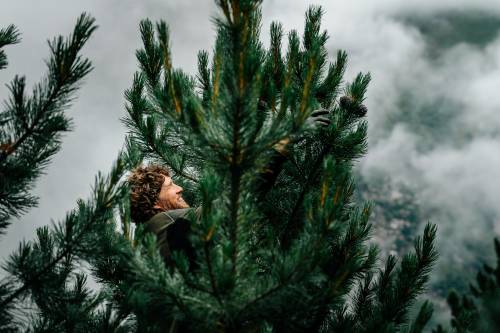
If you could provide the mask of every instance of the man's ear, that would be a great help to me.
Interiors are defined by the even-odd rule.
[[[167,210],[168,210],[168,203],[164,201],[163,201],[158,198],[157,202],[154,204],[152,208],[154,209]]]
[[[160,200],[158,200],[152,208],[155,209],[159,209],[164,210],[165,208],[165,206],[161,204]]]

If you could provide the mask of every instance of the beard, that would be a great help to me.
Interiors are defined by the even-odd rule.
[[[188,208],[190,207],[188,203],[181,197],[179,197],[179,198],[174,205],[176,207],[171,209],[179,209]]]
[[[168,201],[166,200],[160,203],[162,209],[166,211],[171,210],[178,209],[189,208],[190,207],[188,203],[181,197],[180,197],[176,199],[178,200],[170,200]]]

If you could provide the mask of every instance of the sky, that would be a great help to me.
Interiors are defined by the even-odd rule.
[[[332,59],[338,49],[345,49],[349,55],[349,63],[345,78],[348,82],[359,72],[371,72],[372,78],[367,97],[369,132],[369,153],[358,164],[360,174],[367,180],[382,177],[395,184],[404,184],[412,188],[424,210],[424,217],[438,225],[438,238],[441,258],[436,271],[443,273],[457,262],[472,260],[478,244],[492,253],[492,238],[500,233],[500,96],[500,5],[497,0],[411,0],[407,1],[385,0],[326,1],[268,0],[263,3],[263,41],[267,44],[270,21],[279,20],[286,30],[303,28],[305,11],[310,4],[321,5],[324,10],[323,28],[328,30],[330,37],[327,45]],[[64,136],[62,149],[54,158],[34,189],[34,193],[40,196],[40,204],[13,224],[0,242],[0,257],[5,257],[15,248],[20,240],[33,238],[35,228],[62,219],[79,198],[86,198],[90,193],[90,186],[97,171],[107,172],[124,141],[125,129],[120,120],[125,114],[123,91],[130,86],[137,65],[134,53],[140,46],[138,24],[142,18],[163,19],[170,25],[174,65],[194,75],[198,49],[211,50],[214,37],[212,18],[217,14],[213,2],[208,0],[149,0],[21,1],[3,0],[0,15],[0,26],[17,25],[22,34],[22,43],[6,48],[10,67],[0,72],[0,101],[6,98],[7,90],[4,85],[16,74],[26,75],[29,84],[35,84],[45,71],[44,59],[48,56],[47,38],[70,32],[78,15],[85,10],[96,18],[99,28],[84,49],[84,54],[92,60],[95,70],[88,76],[68,114],[73,118],[74,130]]]

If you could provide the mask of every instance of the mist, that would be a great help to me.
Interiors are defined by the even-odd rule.
[[[263,3],[263,39],[267,44],[270,21],[281,21],[285,29],[302,31],[305,11],[310,4],[322,5],[324,11],[323,28],[329,31],[328,48],[332,59],[338,49],[345,49],[350,57],[345,80],[352,80],[358,72],[370,72],[373,78],[367,94],[369,152],[356,166],[367,183],[381,177],[395,186],[403,185],[411,188],[422,210],[422,229],[427,219],[437,224],[440,257],[432,282],[437,285],[453,271],[460,276],[467,262],[473,266],[493,255],[493,237],[500,234],[500,97],[497,90],[500,85],[500,6],[497,1],[470,1],[464,0],[426,1],[366,0],[353,2],[331,1],[268,0]],[[62,151],[57,154],[37,184],[34,193],[40,197],[40,205],[15,222],[0,241],[1,257],[6,257],[22,239],[32,239],[35,228],[63,218],[66,212],[74,207],[76,200],[88,196],[94,175],[100,170],[106,172],[123,143],[125,130],[119,119],[125,115],[123,91],[129,87],[137,66],[134,53],[140,45],[138,25],[141,18],[164,19],[170,25],[174,65],[194,75],[198,49],[211,50],[215,35],[211,19],[217,14],[212,1],[86,1],[77,3],[65,1],[40,2],[33,0],[4,4],[0,13],[1,27],[14,22],[22,33],[22,44],[6,48],[10,66],[0,73],[0,81],[5,85],[17,74],[26,75],[29,83],[34,85],[45,70],[43,61],[48,55],[47,38],[69,33],[79,13],[86,10],[96,18],[99,28],[83,51],[93,62],[95,68],[82,87],[69,113],[74,118],[74,130],[65,136]],[[0,94],[2,100],[6,97],[7,89],[2,87]]]

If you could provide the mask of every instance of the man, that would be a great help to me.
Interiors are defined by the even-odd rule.
[[[191,245],[188,238],[190,228],[190,224],[186,217],[191,209],[182,196],[182,188],[173,182],[169,170],[158,165],[150,165],[143,167],[139,167],[134,170],[129,177],[128,181],[131,189],[130,195],[131,203],[131,216],[133,221],[138,224],[145,224],[145,231],[152,232],[157,235],[159,249],[161,254],[165,259],[168,264],[171,259],[171,252],[180,250],[184,251],[190,260],[194,260],[194,250]]]

